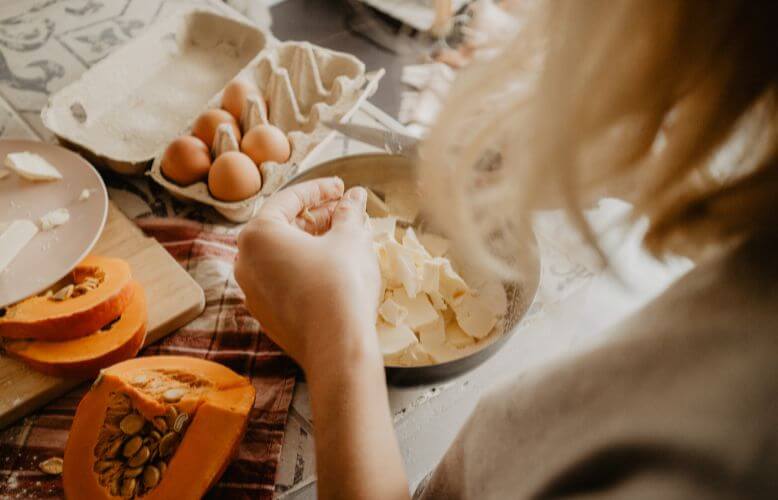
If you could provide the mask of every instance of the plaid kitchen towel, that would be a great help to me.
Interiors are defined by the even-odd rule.
[[[195,356],[222,363],[239,373],[250,377],[256,389],[257,395],[246,433],[235,458],[219,482],[208,494],[208,498],[251,499],[271,499],[274,491],[275,475],[284,436],[284,427],[294,388],[296,369],[294,363],[277,348],[260,330],[258,322],[250,316],[243,304],[243,296],[232,275],[233,264],[236,254],[236,229],[179,218],[148,217],[136,220],[140,227],[164,246],[205,290],[206,308],[201,316],[185,327],[144,350],[141,355],[167,354]],[[38,469],[38,464],[49,457],[62,457],[68,433],[78,403],[89,386],[84,385],[0,433],[0,499],[26,499],[63,498],[61,478],[44,475]]]

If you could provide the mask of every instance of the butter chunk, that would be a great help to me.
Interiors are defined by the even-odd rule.
[[[37,226],[32,222],[28,220],[15,220],[5,224],[0,224],[0,272],[6,269],[11,262],[22,250],[38,232]]]
[[[390,274],[391,278],[402,284],[410,298],[416,297],[421,290],[421,284],[415,263],[413,254],[395,241],[389,241],[384,246],[388,263],[385,267]]]
[[[66,223],[69,221],[70,217],[69,211],[65,208],[60,208],[49,212],[39,219],[39,223],[41,230],[45,231],[53,229]]]
[[[375,239],[373,245],[378,261],[384,288],[395,288],[404,286],[394,271],[394,261],[387,248],[388,243],[394,241],[390,236],[383,234]]]
[[[444,320],[442,317],[438,317],[435,321],[429,323],[419,328],[418,333],[420,342],[425,345],[432,345],[446,343],[446,325]]]
[[[507,313],[508,303],[506,292],[504,286],[497,280],[486,281],[486,284],[479,288],[477,294],[481,301],[484,302],[495,315],[503,316]]]
[[[385,356],[396,354],[418,342],[418,340],[412,330],[408,327],[404,325],[390,325],[380,320],[376,326],[381,354]]]
[[[493,312],[489,304],[481,297],[470,294],[466,294],[457,304],[451,305],[456,315],[456,321],[464,332],[469,335],[476,338],[483,338],[487,336],[497,323],[498,315]]]
[[[43,158],[36,154],[28,152],[17,152],[8,154],[5,159],[5,166],[15,172],[23,178],[32,181],[50,181],[59,180],[63,178],[61,174],[56,168]]]
[[[448,304],[452,306],[460,302],[464,296],[470,292],[469,288],[462,277],[454,270],[450,262],[444,258],[435,258],[434,261],[440,268],[440,292]]]
[[[411,345],[401,352],[397,360],[401,366],[414,366],[427,365],[433,363],[434,361],[423,345],[417,342],[417,343]]]
[[[432,257],[431,256],[425,247],[422,245],[412,227],[407,227],[403,235],[402,244],[407,248],[416,251],[428,259]]]
[[[397,217],[391,217],[370,218],[370,223],[373,237],[376,238],[381,235],[388,235],[390,239],[394,240]]]
[[[383,302],[379,308],[379,314],[386,322],[392,325],[399,325],[404,322],[408,315],[408,310],[404,307],[400,305],[395,301],[390,298]]]
[[[440,286],[440,266],[430,260],[426,260],[421,267],[421,290],[429,294],[439,292]]]
[[[419,294],[412,298],[409,296],[403,288],[398,288],[392,292],[392,299],[409,312],[404,322],[412,329],[415,330],[438,319],[440,315],[433,307],[425,294]]]
[[[435,363],[440,363],[450,361],[458,358],[462,355],[457,349],[447,342],[446,331],[446,325],[441,317],[438,320],[419,329],[419,338],[422,346]]]
[[[431,233],[422,233],[417,236],[421,243],[433,257],[442,257],[447,253],[450,247],[450,243],[449,240]]]
[[[475,343],[475,339],[469,335],[455,322],[450,322],[446,327],[446,339],[449,344],[457,348],[464,348],[472,345]]]
[[[431,291],[426,293],[427,294],[434,308],[440,311],[445,311],[449,310],[447,305],[442,295],[437,291]]]

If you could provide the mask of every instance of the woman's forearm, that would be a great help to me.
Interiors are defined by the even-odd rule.
[[[404,499],[409,497],[408,486],[390,415],[382,360],[379,353],[367,346],[350,346],[344,355],[348,356],[347,362],[325,363],[308,369],[307,377],[311,396],[316,447],[318,492],[321,499]]]

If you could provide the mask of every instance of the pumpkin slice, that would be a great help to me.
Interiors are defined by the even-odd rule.
[[[249,413],[254,403],[255,391],[249,380],[216,363],[196,358],[173,356],[156,356],[128,360],[103,370],[89,391],[80,402],[68,438],[64,458],[63,481],[65,496],[70,499],[109,499],[115,497],[153,499],[200,499],[223,473],[238,445],[247,425]]]
[[[86,378],[95,376],[103,368],[135,356],[142,346],[145,339],[147,319],[147,311],[144,291],[138,282],[132,281],[132,300],[119,318],[90,335],[66,341],[8,340],[3,344],[7,354],[21,360],[35,370],[53,376]]]
[[[4,309],[0,309],[0,336],[8,338],[26,338],[53,341],[68,340],[92,334],[100,328],[121,315],[132,298],[131,274],[129,264],[121,259],[97,256],[88,256],[71,272],[67,283],[46,294],[32,297]]]

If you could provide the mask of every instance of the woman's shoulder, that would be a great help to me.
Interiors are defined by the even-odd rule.
[[[778,429],[775,425],[778,384],[778,262],[769,262],[770,246],[745,246],[722,258],[698,266],[656,300],[617,326],[611,341],[591,351],[500,387],[483,398],[450,452],[467,489],[489,488],[527,493],[515,496],[541,496],[579,486],[578,481],[602,481],[606,486],[656,470],[707,481],[708,485],[757,485],[766,464],[778,461]]]

